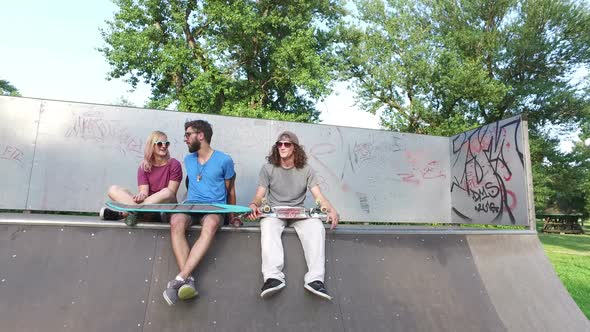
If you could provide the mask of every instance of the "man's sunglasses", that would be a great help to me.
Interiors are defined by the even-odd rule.
[[[291,147],[293,143],[291,142],[287,142],[280,141],[276,142],[277,149],[278,148],[285,146],[283,147],[288,148],[290,148]]]
[[[185,132],[184,137],[188,139],[192,134],[196,134],[200,132],[197,131],[195,132]]]
[[[169,141],[157,141],[153,143],[158,146],[159,147],[160,147],[164,146],[169,147],[170,143]]]

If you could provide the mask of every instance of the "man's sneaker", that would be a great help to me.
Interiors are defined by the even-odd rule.
[[[262,290],[261,294],[260,295],[262,298],[269,297],[274,294],[281,290],[281,289],[285,287],[285,283],[277,279],[272,278],[268,278],[265,282],[261,290]]]
[[[137,214],[138,220],[142,221],[143,222],[150,222],[159,223],[161,220],[161,213],[157,212],[138,212]]]
[[[164,292],[163,291],[163,296],[167,303],[171,306],[177,303],[179,299],[178,292],[179,288],[186,283],[184,282],[186,281],[176,280],[178,279],[173,279],[167,283],[167,286]]]
[[[133,226],[137,224],[138,214],[139,213],[135,213],[131,212],[126,216],[124,221],[127,226]]]
[[[100,209],[99,215],[102,220],[113,220],[111,221],[119,220],[123,219],[123,215],[120,212],[109,209],[109,208],[104,207]]]
[[[307,290],[316,295],[328,300],[332,300],[332,298],[328,293],[322,281],[317,280],[303,286],[307,289]]]
[[[178,297],[182,300],[187,300],[195,297],[199,294],[198,293],[195,286],[195,281],[193,278],[189,277],[190,278],[187,278],[184,284],[179,288],[178,293]]]
[[[160,219],[159,221],[164,223],[168,223],[170,222],[170,218],[171,214],[169,213],[164,212],[160,212]]]

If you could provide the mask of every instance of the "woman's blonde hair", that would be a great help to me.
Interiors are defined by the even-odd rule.
[[[154,153],[155,147],[156,142],[163,137],[167,138],[167,136],[164,132],[160,131],[153,131],[147,138],[144,150],[144,157],[141,163],[141,166],[145,172],[150,172],[155,161]],[[167,151],[166,159],[170,159],[170,154],[168,150]]]

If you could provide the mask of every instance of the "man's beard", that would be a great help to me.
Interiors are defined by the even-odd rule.
[[[189,152],[191,153],[195,152],[199,150],[201,146],[200,141],[196,140],[191,143],[193,144],[189,144],[188,147]]]

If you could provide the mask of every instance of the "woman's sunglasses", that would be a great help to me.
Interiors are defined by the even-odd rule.
[[[170,143],[169,141],[157,141],[153,143],[158,146],[159,147],[160,147],[164,146],[169,147]]]
[[[277,149],[278,148],[285,146],[283,147],[288,148],[289,148],[293,145],[292,144],[291,142],[287,142],[280,141],[276,142]]]

